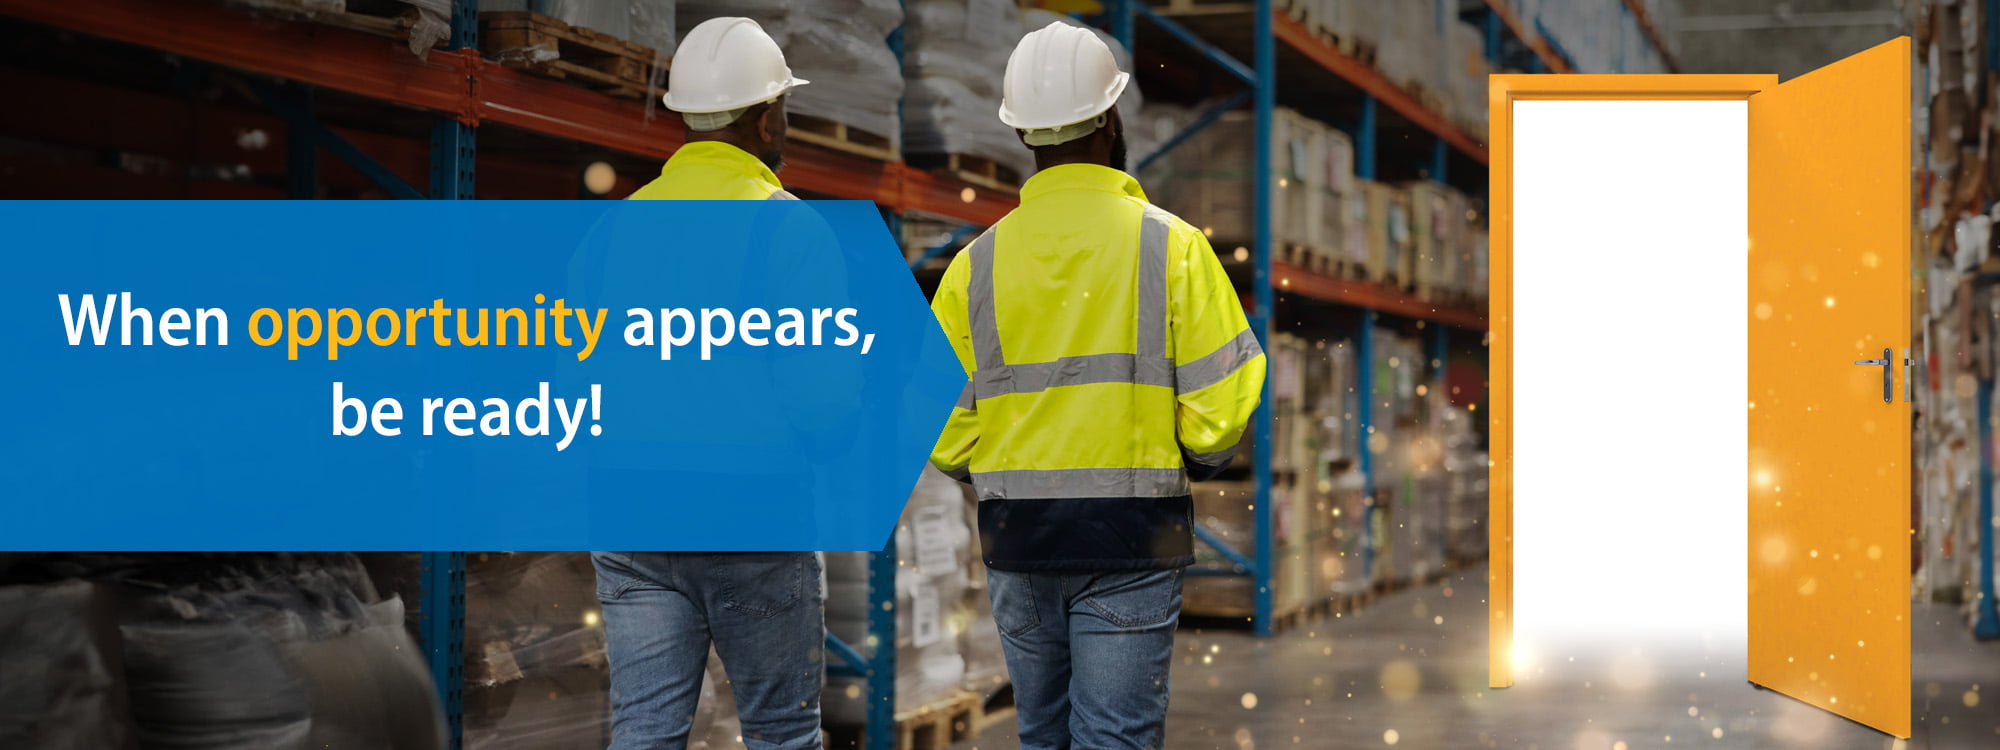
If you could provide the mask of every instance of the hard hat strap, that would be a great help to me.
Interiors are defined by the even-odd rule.
[[[1053,128],[1023,130],[1025,143],[1030,146],[1052,146],[1086,137],[1108,123],[1108,114],[1100,113],[1094,118]]]
[[[751,108],[744,107],[723,112],[701,113],[685,112],[681,113],[689,129],[695,132],[712,132],[726,127],[738,119]]]

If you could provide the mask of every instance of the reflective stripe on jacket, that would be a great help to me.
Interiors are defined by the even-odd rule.
[[[931,457],[933,465],[973,484],[980,499],[980,527],[986,563],[996,569],[1020,571],[1165,568],[1192,564],[1190,473],[1205,479],[1226,464],[1258,402],[1265,372],[1263,354],[1222,266],[1199,229],[1148,203],[1136,180],[1120,171],[1094,165],[1062,165],[1039,172],[1021,188],[1021,204],[952,260],[932,305],[969,379]]]
[[[756,157],[732,145],[713,141],[697,141],[682,145],[663,166],[659,176],[630,195],[627,200],[796,200],[794,196],[785,191],[775,174]]]

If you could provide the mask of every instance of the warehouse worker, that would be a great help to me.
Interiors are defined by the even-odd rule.
[[[793,77],[778,45],[750,18],[717,17],[695,26],[677,48],[669,73],[669,90],[663,97],[666,107],[680,114],[686,128],[685,143],[664,165],[660,176],[633,193],[629,199],[733,200],[792,199],[774,174],[782,168],[786,139],[785,94],[809,81]]]
[[[1260,397],[1266,362],[1230,283],[1201,231],[1148,203],[1136,180],[1125,173],[1122,125],[1114,104],[1129,80],[1106,45],[1089,31],[1056,22],[1023,38],[1006,65],[1000,116],[1034,152],[1039,171],[1020,188],[1021,204],[952,260],[932,306],[970,379],[930,458],[934,466],[974,485],[992,606],[1011,675],[1023,748],[1161,748],[1174,630],[1181,607],[1181,569],[1193,562],[1191,477],[1205,480],[1225,466]]]
[[[613,750],[687,747],[711,644],[720,658],[740,712],[743,744],[754,750],[821,749],[820,693],[824,682],[823,568],[813,552],[594,552],[598,594],[603,610],[611,681]],[[686,122],[686,142],[665,165],[659,177],[629,197],[636,199],[792,199],[775,177],[785,146],[784,94],[805,82],[793,77],[778,46],[749,18],[714,18],[689,31],[673,61],[665,103]],[[711,426],[698,438],[676,434],[671,398],[687,394],[628,395],[628,415],[643,423],[624,432],[655,430],[663,435],[656,444],[683,447],[659,451],[652,463],[675,465],[680,485],[659,487],[661,494],[693,495],[696,502],[733,502],[750,493],[802,492],[808,482],[779,475],[745,488],[740,477],[759,475],[728,463],[742,459],[717,445],[738,442],[754,445],[757,434],[784,427],[753,423]],[[675,283],[658,277],[660,258],[608,258],[593,279],[604,296],[635,299]],[[717,278],[700,283],[737,286],[741,281]],[[702,482],[703,467],[715,470]],[[767,276],[769,269],[744,269]]]

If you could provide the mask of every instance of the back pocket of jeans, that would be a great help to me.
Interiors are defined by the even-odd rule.
[[[1178,615],[1181,598],[1181,571],[1177,569],[1107,573],[1094,577],[1089,584],[1091,592],[1085,599],[1086,603],[1107,621],[1121,628],[1137,628],[1155,626],[1166,622]]]
[[[1010,637],[1022,635],[1040,624],[1035,601],[1035,592],[1031,574],[1006,572],[987,569],[990,600],[996,627],[1002,634]]]
[[[771,617],[796,605],[802,598],[807,561],[812,553],[779,552],[775,553],[717,553],[710,556],[712,572],[720,586],[720,598],[724,608],[742,614],[758,617]]]
[[[597,596],[601,603],[609,603],[619,599],[642,583],[642,576],[634,569],[632,561],[626,553],[594,551],[590,553],[595,571]]]

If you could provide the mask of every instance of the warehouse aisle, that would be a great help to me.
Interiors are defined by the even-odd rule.
[[[1881,734],[1746,684],[1741,664],[1691,655],[1659,656],[1628,655],[1559,671],[1549,666],[1537,679],[1501,691],[1487,690],[1484,566],[1459,572],[1441,582],[1389,595],[1358,613],[1311,622],[1262,643],[1246,632],[1184,629],[1178,639],[1168,750],[1307,748],[1538,748],[1542,750],[1637,748],[1897,748]],[[1919,605],[1915,640],[1915,736],[1905,747],[1941,750],[2000,746],[2000,697],[1984,695],[2000,680],[2000,642],[1975,643],[1951,607]],[[1012,722],[1002,722],[977,739],[955,745],[954,750],[1015,750]]]

